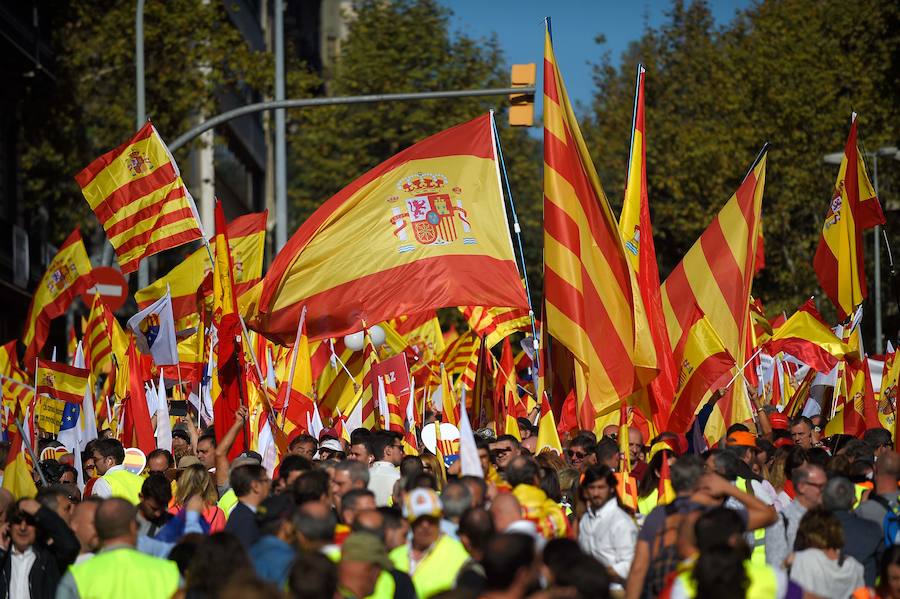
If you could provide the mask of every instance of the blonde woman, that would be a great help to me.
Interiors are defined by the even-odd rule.
[[[191,497],[195,495],[203,499],[205,505],[202,516],[209,526],[211,534],[224,530],[226,518],[222,509],[217,506],[218,498],[216,487],[211,476],[204,466],[200,464],[193,464],[179,471],[177,479],[177,487],[174,499],[174,506],[170,509],[170,513],[177,514]]]

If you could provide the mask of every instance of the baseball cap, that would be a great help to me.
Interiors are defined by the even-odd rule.
[[[405,499],[403,509],[403,514],[409,522],[413,522],[422,517],[427,517],[440,518],[442,514],[442,506],[439,498],[434,490],[426,488],[417,488],[408,493]]]
[[[394,567],[389,557],[384,543],[375,535],[367,532],[353,532],[346,537],[342,546],[342,552],[341,560],[372,563],[377,565],[386,570],[390,570]]]
[[[778,412],[774,412],[770,414],[769,413],[768,418],[772,428],[776,430],[789,430],[789,420],[786,414]]]
[[[730,447],[738,446],[741,447],[756,447],[756,436],[751,433],[743,431],[734,431],[726,438],[726,445]]]
[[[339,452],[344,452],[344,448],[342,446],[340,442],[335,439],[327,439],[319,445],[319,450],[325,449],[327,450]]]
[[[232,470],[241,466],[250,465],[260,465],[262,461],[261,455],[254,451],[247,451],[242,453],[231,463],[230,467]]]
[[[321,430],[319,434],[319,442],[326,438],[331,438],[338,439],[338,434],[335,428],[330,427],[326,427]]]
[[[192,455],[185,455],[180,458],[177,463],[177,469],[184,469],[192,465],[201,464],[198,458]]]

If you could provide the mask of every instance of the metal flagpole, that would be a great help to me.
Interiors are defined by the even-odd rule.
[[[296,368],[297,356],[297,350],[300,340],[303,326],[305,322],[307,308],[304,304],[302,308],[295,337],[295,341],[293,347],[291,362],[288,378],[288,384],[285,399],[284,406],[282,410],[282,414],[285,415],[289,402]]]
[[[503,175],[502,179],[505,184],[507,197],[513,221],[513,227],[517,242],[523,277],[528,304],[533,338],[532,344],[534,353],[533,361],[534,367],[532,376],[535,389],[538,389],[539,355],[540,342],[537,331],[534,312],[531,297],[521,233],[521,227],[519,222],[504,160],[498,131],[492,109],[491,113],[491,122],[494,141],[496,145],[499,167]],[[498,169],[498,178],[500,173]]]

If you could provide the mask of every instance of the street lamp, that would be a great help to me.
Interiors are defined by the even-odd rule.
[[[882,315],[880,253],[881,231],[880,225],[876,225],[874,233],[874,259],[875,281],[875,328],[876,350],[878,354],[883,353]],[[878,194],[878,158],[884,156],[890,156],[900,161],[900,150],[895,146],[885,146],[873,151],[864,153],[872,163],[873,185],[877,197]],[[844,157],[844,152],[835,152],[824,155],[823,160],[826,164],[840,165]]]

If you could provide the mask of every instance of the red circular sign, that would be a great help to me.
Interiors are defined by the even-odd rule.
[[[95,283],[82,295],[82,299],[89,308],[93,304],[94,292],[99,292],[101,298],[112,312],[119,310],[124,304],[128,296],[129,287],[126,280],[118,269],[111,267],[102,266],[91,269]]]

